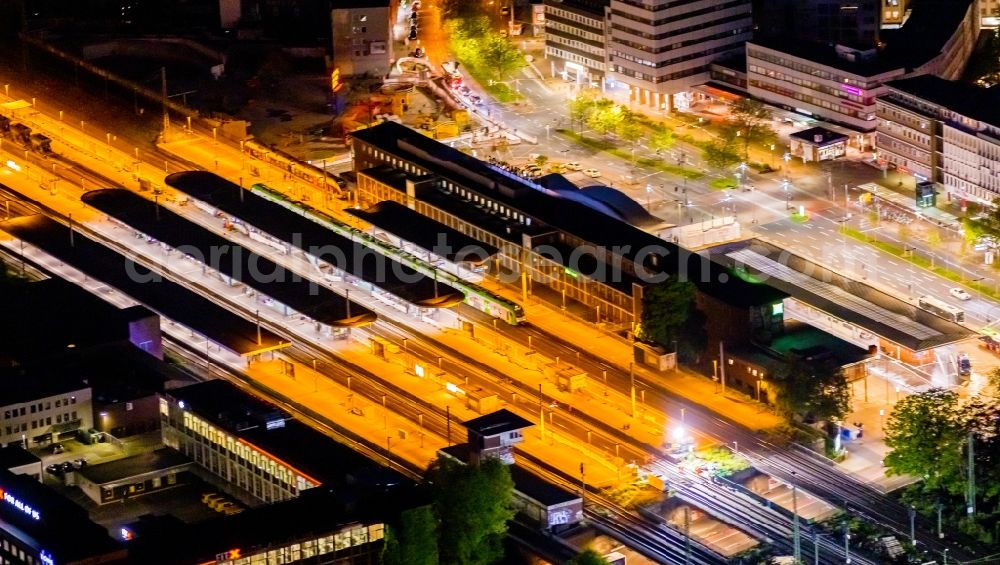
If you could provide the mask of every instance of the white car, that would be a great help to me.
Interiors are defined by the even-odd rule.
[[[601,176],[601,172],[599,170],[592,168],[590,168],[583,171],[584,174],[592,178],[597,178]]]
[[[963,289],[958,287],[950,288],[949,292],[951,296],[960,300],[965,301],[970,300],[972,297],[970,293]]]
[[[565,164],[565,168],[568,170],[575,171],[581,171],[583,168],[579,162],[570,162]]]

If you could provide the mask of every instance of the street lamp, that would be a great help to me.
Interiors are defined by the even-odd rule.
[[[651,184],[647,183],[646,187],[647,205],[647,211],[651,211],[651,195],[653,188]]]

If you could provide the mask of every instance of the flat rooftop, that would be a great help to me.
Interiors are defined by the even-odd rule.
[[[0,469],[0,487],[6,496],[10,496],[25,504],[24,509],[11,504],[0,504],[0,525],[7,535],[20,539],[23,543],[32,547],[43,548],[52,556],[55,563],[94,562],[112,561],[99,557],[112,555],[124,557],[124,549],[110,537],[105,529],[91,521],[85,510],[49,487],[26,475],[16,475],[5,469]],[[87,558],[97,558],[92,562]]]
[[[371,525],[385,523],[412,503],[410,496],[360,496],[321,487],[304,491],[298,498],[248,509],[233,516],[221,516],[194,524],[180,524],[157,516],[145,517],[132,526],[136,532],[136,537],[130,544],[130,557],[135,557],[137,563],[172,563],[185,564],[214,563],[216,555],[238,547],[245,557],[269,548],[281,547],[303,540],[328,536],[355,525]],[[151,522],[146,528],[144,522]]]
[[[467,421],[463,424],[468,430],[473,431],[482,436],[491,436],[500,434],[511,431],[532,427],[535,424],[505,408]]]
[[[803,258],[758,240],[722,246],[723,252],[712,254],[718,260],[727,262],[731,267],[740,266],[750,277],[767,279],[769,284],[781,289],[797,300],[914,351],[920,351],[963,340],[976,335],[965,327],[944,319],[897,298],[828,270]]]
[[[48,397],[79,391],[86,390],[90,388],[79,375],[67,374],[50,371],[36,364],[28,367],[20,366],[0,368],[0,406],[7,406],[29,402]]]
[[[0,449],[0,466],[4,469],[8,469],[25,465],[40,463],[40,459],[29,451],[17,444],[11,444]]]
[[[341,235],[316,222],[212,173],[199,171],[188,171],[171,174],[165,179],[168,185],[227,214],[263,231],[282,241],[293,242],[302,250],[319,250],[323,258],[338,268],[412,304],[424,307],[435,307],[458,304],[464,296],[457,290],[442,284],[436,285],[432,279],[390,258],[374,253],[368,248]],[[305,203],[295,202],[296,206],[325,215]],[[364,308],[359,305],[356,311],[352,303],[352,312],[359,312]],[[330,251],[329,247],[335,247],[337,252]]]
[[[700,291],[728,304],[739,306],[767,304],[782,300],[786,294],[767,285],[753,285],[736,276],[726,268],[698,254],[655,236],[580,201],[511,174],[400,124],[387,122],[352,133],[354,139],[406,160],[435,175],[520,213],[529,218],[536,233],[559,232],[604,249],[617,250],[625,260],[640,263],[648,272],[679,276],[698,272],[693,281]],[[440,187],[417,195],[422,199],[436,192],[439,197],[429,203],[437,205],[445,195],[453,203],[449,212],[458,207],[468,210],[476,210],[476,202],[460,203]],[[511,220],[505,225],[489,228],[472,220],[475,225],[494,232],[513,232],[512,224],[525,225]],[[508,233],[506,239],[521,244],[520,235]],[[488,214],[496,222],[500,215]],[[364,161],[360,156],[354,162]],[[484,209],[479,215],[488,215]]]
[[[227,381],[213,380],[167,391],[165,395],[184,402],[186,408],[222,429],[295,468],[327,487],[375,488],[384,490],[410,485],[410,481],[398,473],[372,461],[364,456],[290,416],[268,402],[243,391]]]
[[[87,204],[140,232],[176,249],[187,249],[201,254],[199,259],[216,258],[209,267],[278,301],[299,313],[324,324],[337,327],[358,325],[373,322],[376,315],[362,305],[352,301],[349,307],[344,297],[298,273],[283,268],[269,259],[213,233],[207,229],[161,207],[156,211],[156,204],[131,191],[123,189],[102,189],[85,193],[80,199]],[[265,276],[252,276],[260,272]]]
[[[949,81],[930,74],[915,77],[891,81],[885,85],[931,103],[942,106],[963,116],[995,125],[1000,125],[1000,90],[991,88],[987,89],[958,81]],[[899,103],[898,99],[889,96],[887,100],[891,103]],[[927,111],[918,109],[922,114]]]
[[[383,201],[365,210],[355,209],[347,209],[348,213],[365,221],[376,227],[375,231],[384,230],[412,243],[420,248],[431,252],[453,263],[462,262],[480,263],[498,252],[497,248],[479,241],[465,234],[427,217],[395,201]]]
[[[54,355],[62,355],[69,348],[82,349],[128,340],[129,312],[105,301],[75,284],[54,277],[45,280],[23,284],[5,286],[0,296],[0,309],[3,313],[0,323],[0,357],[8,356],[20,363],[26,363],[38,359],[48,360]]]
[[[153,279],[148,282],[136,280],[129,271],[148,275],[148,270],[135,265],[130,260],[76,231],[71,246],[69,227],[42,215],[16,217],[0,223],[0,229],[42,250],[90,277],[118,290],[152,309],[164,317],[199,332],[221,346],[242,355],[246,355],[287,346],[291,343],[265,328],[260,328],[260,341],[257,340],[257,325],[169,280]]]
[[[548,507],[571,502],[582,499],[579,495],[565,490],[544,480],[537,476],[515,465],[510,465],[509,469],[517,492]]]
[[[189,466],[193,463],[189,458],[170,448],[163,448],[153,451],[100,464],[85,466],[76,472],[97,485],[107,484],[120,481],[150,473]]]

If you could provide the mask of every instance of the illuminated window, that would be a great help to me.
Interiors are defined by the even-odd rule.
[[[784,314],[783,313],[783,303],[779,302],[772,305],[772,315],[776,316]]]

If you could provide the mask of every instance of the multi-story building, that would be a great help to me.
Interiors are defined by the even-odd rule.
[[[96,563],[122,563],[127,556],[125,548],[112,539],[105,528],[91,521],[85,509],[32,477],[17,474],[0,468],[0,564],[34,565]]]
[[[393,41],[394,2],[390,0],[358,0],[350,3],[335,3],[331,13],[333,52],[333,67],[343,76],[359,76],[364,75],[376,77],[388,75],[394,57],[392,45]]]
[[[881,0],[881,26],[888,29],[897,28],[903,25],[908,15],[910,6],[910,0]]]
[[[362,456],[287,415],[271,404],[244,393],[228,382],[213,380],[166,391],[160,398],[161,429],[164,444],[188,456],[200,467],[260,501],[273,502],[295,498],[304,491],[321,486],[341,486],[351,484],[358,488],[382,481],[393,484],[400,482],[396,474],[376,465]]]
[[[709,81],[709,66],[713,60],[741,49],[752,33],[751,0],[611,0],[609,17],[608,72],[611,87],[626,93],[630,102],[661,110],[688,107],[688,94],[690,87]]]
[[[882,36],[888,46],[883,49],[861,50],[842,45],[833,46],[782,39],[755,40],[747,44],[748,94],[764,101],[852,128],[862,134],[861,138],[852,139],[852,145],[864,148],[871,142],[875,128],[875,99],[886,92],[885,82],[909,76],[930,74],[953,80],[960,76],[975,45],[979,27],[975,0],[927,0],[916,7],[901,29],[883,31]]]
[[[755,25],[754,39],[765,40],[779,38],[848,45],[858,48],[874,47],[878,39],[880,0],[755,0],[753,10]]]
[[[0,374],[4,384],[0,389],[0,434],[0,443],[6,445],[23,443],[27,448],[59,440],[60,435],[92,427],[91,387],[77,377],[30,372],[17,369],[7,369]]]
[[[873,51],[864,52],[840,47],[836,50],[812,43],[793,44],[776,40],[772,42],[750,42],[747,46],[747,63],[748,91],[751,96],[785,108],[847,126],[865,135],[859,140],[853,140],[855,145],[866,146],[871,143],[870,136],[875,129],[875,99],[885,91],[884,82],[904,75],[906,71],[902,66],[878,57]]]
[[[968,199],[990,202],[1000,195],[1000,93],[959,82],[949,81],[932,76],[921,76],[889,83],[887,93],[878,99],[878,156],[899,170],[940,184],[949,198]]]
[[[878,41],[880,0],[798,0],[796,4],[794,29],[797,37],[826,43],[841,44],[859,48],[874,47]]]
[[[585,86],[603,85],[607,61],[607,37],[606,14],[610,0],[546,0],[544,5],[545,11],[545,53],[551,62],[553,75],[560,74],[564,80],[572,81]]]

